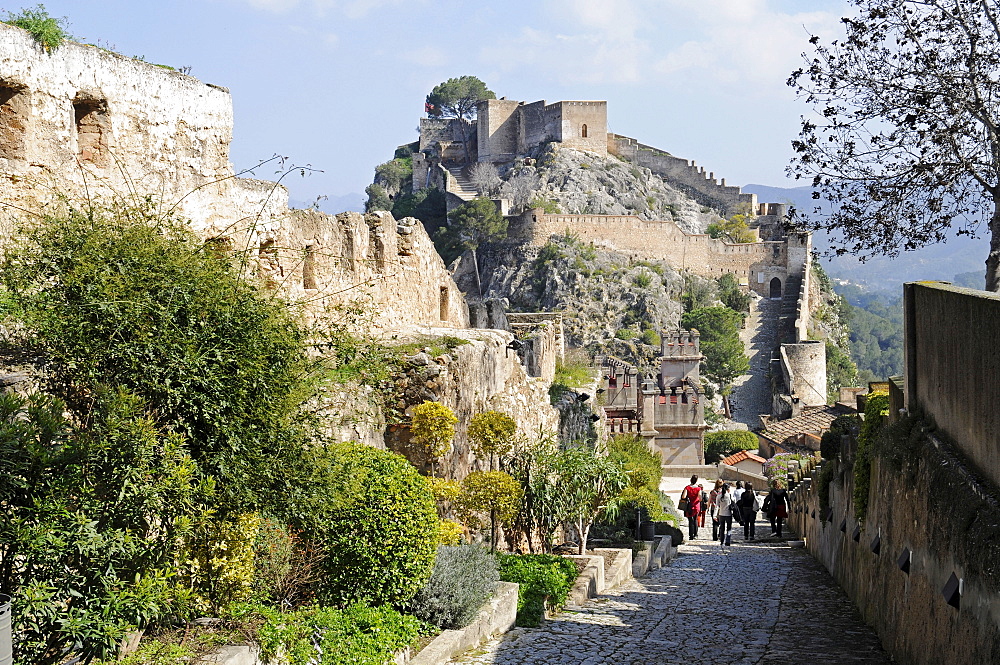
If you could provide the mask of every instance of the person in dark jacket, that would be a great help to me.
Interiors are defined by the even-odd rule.
[[[766,500],[767,506],[767,512],[772,524],[772,535],[782,536],[782,528],[784,519],[788,517],[788,496],[783,481],[776,480],[772,482],[772,488]]]
[[[739,502],[740,512],[743,519],[744,539],[751,541],[755,539],[755,523],[760,507],[756,494],[753,489],[752,483],[747,482],[743,492],[740,497]]]

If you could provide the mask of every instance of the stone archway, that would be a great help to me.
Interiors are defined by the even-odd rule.
[[[769,297],[772,299],[780,299],[782,296],[782,287],[781,280],[777,277],[775,277],[770,280],[769,291]]]

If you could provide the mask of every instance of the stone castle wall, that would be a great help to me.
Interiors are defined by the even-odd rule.
[[[608,134],[608,151],[633,163],[646,168],[666,179],[683,187],[698,200],[705,204],[715,207],[727,214],[733,214],[741,204],[749,206],[752,211],[757,209],[756,195],[742,193],[741,188],[736,186],[727,186],[724,178],[720,181],[716,180],[713,173],[707,172],[704,167],[698,167],[695,162],[673,156],[665,151],[643,144],[632,138],[614,134]]]
[[[570,231],[582,240],[647,259],[668,261],[675,269],[685,269],[702,276],[716,278],[726,273],[734,274],[761,295],[767,296],[771,279],[777,277],[783,286],[791,270],[797,268],[799,248],[791,252],[792,268],[789,267],[790,250],[788,241],[774,241],[734,244],[702,234],[688,234],[672,221],[647,221],[636,216],[547,214],[539,208],[527,211],[511,223],[510,240],[536,248],[541,247],[553,236]]]

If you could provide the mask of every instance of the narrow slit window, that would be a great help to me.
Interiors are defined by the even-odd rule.
[[[581,137],[584,138],[588,138],[588,128],[586,124],[583,124],[581,128]]]
[[[449,317],[449,291],[448,287],[444,286],[440,287],[439,310],[439,317],[441,321],[447,321]]]
[[[305,248],[305,254],[303,259],[302,276],[303,289],[316,289],[315,268],[315,254],[313,245],[307,245]]]

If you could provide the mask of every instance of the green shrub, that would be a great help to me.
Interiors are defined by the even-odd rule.
[[[427,583],[410,602],[409,611],[420,619],[443,629],[461,628],[469,624],[486,601],[492,596],[499,578],[496,559],[484,548],[476,545],[460,545],[452,547],[444,546],[438,548],[434,569]]]
[[[715,463],[728,456],[741,450],[757,450],[759,446],[759,439],[754,433],[743,430],[729,430],[725,431],[715,432],[705,434],[704,439],[705,461],[710,464]]]
[[[616,339],[625,340],[625,341],[633,339],[638,336],[637,335],[636,331],[628,328],[623,328],[616,331],[615,336]]]
[[[305,333],[286,304],[272,293],[262,293],[218,243],[206,243],[194,234],[187,223],[149,205],[139,207],[62,209],[20,228],[0,267],[0,275],[18,309],[25,350],[46,358],[47,385],[79,421],[87,421],[102,387],[124,390],[142,399],[157,425],[184,436],[187,449],[203,474],[216,478],[216,507],[223,513],[240,514],[272,506],[278,512],[298,494],[308,462],[303,455],[307,421],[301,406],[315,394],[315,374],[305,352]]]
[[[868,395],[865,411],[865,417],[861,426],[855,458],[853,500],[855,511],[855,515],[860,522],[864,521],[867,511],[871,478],[871,466],[873,454],[873,448],[884,427],[883,418],[888,413],[889,403],[888,392],[873,392]]]
[[[389,607],[372,607],[356,604],[341,610],[329,607],[312,607],[288,613],[262,607],[243,610],[245,614],[257,614],[264,620],[257,633],[262,654],[268,662],[276,662],[281,653],[290,665],[384,665],[392,660],[393,654],[414,644],[422,632],[426,632],[424,625],[415,617],[401,613]]]
[[[532,627],[539,627],[544,616],[546,606],[553,610],[559,609],[564,604],[578,574],[578,570],[574,561],[557,556],[542,554],[509,555],[497,554],[498,567],[501,581],[519,583],[518,609],[516,622],[517,626]]]
[[[646,344],[658,347],[661,345],[661,336],[653,328],[646,328],[641,335],[641,340]]]
[[[645,288],[649,287],[653,280],[653,278],[651,274],[645,271],[641,271],[632,278],[633,284],[639,288]]]
[[[576,350],[567,354],[564,360],[557,360],[554,378],[549,390],[550,398],[554,405],[567,391],[580,389],[590,384],[593,380],[593,369],[589,358],[584,351]]]
[[[528,209],[541,208],[545,214],[560,214],[561,210],[556,200],[552,198],[540,195],[536,195],[528,204]]]
[[[41,44],[47,51],[58,48],[64,41],[74,39],[67,31],[68,25],[68,19],[51,17],[45,9],[44,5],[40,4],[33,9],[23,9],[18,13],[5,12],[2,22],[27,30],[37,43]]]
[[[339,605],[355,602],[365,602],[375,605],[406,602],[425,584],[431,573],[439,535],[438,519],[433,495],[426,481],[406,459],[399,455],[356,443],[344,443],[332,447],[333,457],[322,487],[331,500],[326,511],[317,511],[314,528],[326,554],[321,591],[325,601]]]

